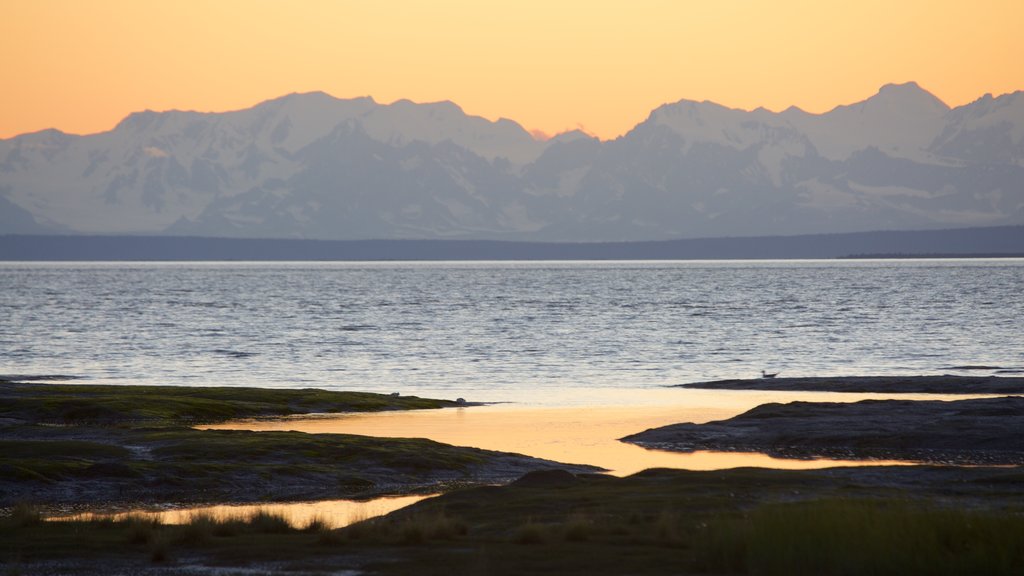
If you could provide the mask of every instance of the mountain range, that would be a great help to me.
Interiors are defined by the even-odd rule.
[[[714,103],[684,100],[657,108],[628,134],[603,142],[576,130],[541,142],[512,120],[491,121],[466,114],[452,102],[419,104],[404,100],[385,105],[368,98],[338,99],[323,93],[292,94],[243,110],[220,113],[174,111],[133,113],[108,132],[82,136],[48,130],[0,140],[0,234],[95,234],[328,239],[482,239],[579,242],[927,229],[1024,224],[1024,92],[985,97],[953,109],[914,83],[885,86],[869,99],[816,115],[793,107],[781,112],[731,109]]]

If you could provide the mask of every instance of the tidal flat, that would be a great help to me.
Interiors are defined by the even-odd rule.
[[[48,390],[61,397],[63,387],[4,383],[13,393],[0,397],[2,494],[11,507],[0,521],[0,562],[10,574],[86,574],[118,572],[145,574],[680,574],[978,574],[1019,574],[1024,565],[1023,467],[1019,466],[873,466],[791,470],[745,467],[707,471],[652,469],[618,478],[588,468],[423,440],[277,431],[199,430],[192,426],[219,421],[181,408],[163,408],[150,417],[144,397],[124,410],[99,402],[101,410],[86,402],[83,421],[67,416],[68,398],[46,403]],[[339,529],[320,519],[293,525],[269,512],[224,519],[198,514],[184,524],[168,525],[143,517],[52,522],[42,521],[42,510],[24,503],[46,504],[71,493],[66,502],[86,502],[103,494],[102,485],[119,486],[131,499],[151,488],[158,494],[208,501],[236,501],[230,494],[260,495],[257,499],[276,499],[274,483],[282,480],[304,498],[321,498],[324,490],[337,494],[354,490],[409,492],[440,484],[445,494]],[[935,416],[930,404],[955,405],[959,402],[867,401],[895,416],[889,435],[905,435],[909,444],[934,441],[941,430],[920,426]],[[1020,398],[966,399],[962,416],[1020,418]],[[286,395],[275,398],[275,408],[239,407],[225,391],[222,411],[236,418],[289,414]],[[1013,429],[979,427],[993,442],[1013,445],[1021,436]],[[168,405],[179,392],[170,388],[153,397]],[[38,487],[34,498],[8,496],[27,486]],[[816,414],[798,402],[780,409]],[[486,487],[477,471],[498,471]],[[392,400],[389,396],[369,399],[374,407]],[[71,386],[73,393],[88,396],[88,387]],[[181,396],[205,395],[192,389],[181,389]],[[828,423],[828,412],[818,412],[818,423]],[[785,418],[765,417],[766,427]]]
[[[172,503],[286,501],[436,492],[443,486],[508,481],[537,468],[561,466],[578,471],[592,471],[593,467],[566,465],[525,456],[452,446],[419,438],[374,438],[357,435],[198,430],[191,426],[233,418],[249,418],[321,412],[429,409],[457,406],[456,402],[365,393],[312,390],[271,390],[251,388],[218,388],[103,386],[2,382],[0,386],[0,508],[27,501],[60,511],[90,508]]]

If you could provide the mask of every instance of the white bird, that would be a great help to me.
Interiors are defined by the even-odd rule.
[[[762,370],[762,378],[774,378],[779,374],[777,373],[767,373],[766,371]]]

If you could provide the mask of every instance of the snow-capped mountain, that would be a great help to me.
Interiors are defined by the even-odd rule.
[[[343,239],[380,238],[491,238],[584,241],[932,228],[1024,223],[1024,93],[988,96],[953,110],[915,84],[887,85],[868,100],[814,115],[794,108],[781,112],[734,110],[709,102],[682,101],[660,107],[622,138],[603,142],[576,131],[540,143],[511,120],[492,121],[467,115],[452,102],[379,104],[368,98],[341,100],[322,93],[292,94],[243,110],[223,113],[143,112],[130,115],[110,132],[78,137],[51,130],[0,140],[0,233],[65,233],[146,234]]]

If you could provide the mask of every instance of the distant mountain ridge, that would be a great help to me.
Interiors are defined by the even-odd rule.
[[[479,239],[577,242],[925,229],[1024,224],[1024,91],[980,100],[952,109],[914,83],[884,86],[868,100],[814,115],[792,107],[782,112],[735,110],[712,103],[685,100],[660,106],[625,136],[602,142],[577,131],[541,143],[512,120],[491,121],[466,114],[452,102],[417,104],[403,100],[385,106],[367,98],[341,100],[322,93],[292,94],[232,113],[142,112],[130,115],[109,132],[81,137],[48,130],[0,141],[0,234],[133,234],[270,238],[357,239]]]

